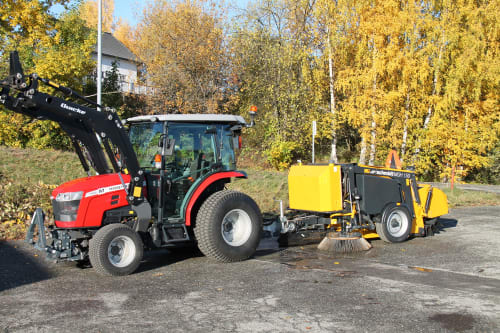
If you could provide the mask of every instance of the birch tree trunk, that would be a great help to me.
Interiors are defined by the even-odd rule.
[[[445,39],[444,32],[442,34],[442,40],[441,44],[439,48],[438,59],[435,70],[434,69],[433,83],[432,98],[437,94],[437,85],[439,78],[439,72],[442,56]],[[429,106],[428,111],[425,118],[423,126],[423,131],[427,130],[430,121],[433,114],[433,106],[432,102]],[[416,148],[414,154],[414,160],[417,159],[420,152],[420,139],[417,140]]]
[[[370,150],[369,165],[373,166],[375,162],[376,150],[376,134],[377,136],[376,127],[377,126],[375,116],[376,118],[376,98],[377,80],[376,65],[375,67],[376,49],[374,38],[373,41],[373,53],[372,68],[374,73],[373,84],[373,98],[372,111],[371,118],[372,116],[371,125],[371,137]]]
[[[362,135],[361,147],[360,152],[359,164],[366,164],[366,153],[367,149],[366,140],[364,135]]]
[[[372,113],[371,132],[370,154],[369,161],[369,165],[372,166],[373,166],[375,162],[376,148],[376,126],[375,115],[376,114]]]
[[[408,129],[409,112],[410,104],[410,94],[408,91],[405,106],[405,113],[404,122],[403,135],[401,149],[401,156],[400,160],[402,164],[404,161],[406,150],[407,143]]]
[[[336,163],[338,162],[337,153],[337,149],[336,144],[337,146],[336,123],[336,103],[334,91],[334,85],[335,75],[333,65],[333,57],[332,53],[330,35],[330,30],[327,26],[327,42],[328,52],[329,74],[329,78],[330,100],[330,111],[332,115],[332,138],[331,149],[330,160]]]

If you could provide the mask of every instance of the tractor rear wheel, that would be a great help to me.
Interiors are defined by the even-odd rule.
[[[384,209],[380,223],[376,223],[376,231],[379,236],[383,241],[392,243],[403,242],[408,238],[412,228],[412,220],[409,212],[406,207],[402,206],[391,205]]]
[[[253,255],[260,241],[262,226],[262,218],[260,210],[254,200],[248,196],[240,192],[224,190],[212,194],[201,206],[196,219],[195,235],[198,242],[198,246],[202,253],[221,262],[232,262],[244,260]]]
[[[121,276],[130,274],[137,269],[143,256],[143,243],[139,234],[126,225],[122,224],[111,224],[105,226],[98,230],[94,237],[90,240],[89,249],[89,254],[90,262],[96,271],[104,275]]]

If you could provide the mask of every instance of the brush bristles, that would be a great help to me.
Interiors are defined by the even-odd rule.
[[[322,251],[336,253],[347,253],[365,251],[371,249],[372,245],[368,241],[363,238],[357,237],[344,237],[336,236],[332,237],[328,234],[320,243],[317,248]]]

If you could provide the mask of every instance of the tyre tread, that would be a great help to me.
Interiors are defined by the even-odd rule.
[[[382,222],[378,223],[375,223],[376,227],[376,231],[379,236],[384,242],[391,243],[391,242],[387,237],[384,226],[383,227]]]
[[[375,223],[376,227],[376,231],[379,236],[384,242],[391,243],[398,243],[406,240],[411,232],[413,222],[410,214],[409,213],[408,209],[402,206],[387,206],[382,215],[382,220]],[[398,240],[389,235],[388,231],[386,229],[387,220],[386,219],[388,216],[390,211],[395,209],[404,212],[408,219],[408,234],[404,239]]]
[[[120,276],[127,275],[131,273],[136,270],[139,265],[141,260],[138,260],[138,262],[131,266],[129,266],[134,268],[127,270],[127,273],[124,273],[119,270],[109,270],[104,263],[107,258],[107,253],[103,253],[102,250],[105,242],[110,233],[114,233],[119,232],[120,228],[122,230],[132,231],[133,232],[131,228],[125,225],[121,224],[111,224],[103,227],[90,239],[89,250],[89,257],[91,264],[96,271],[100,274],[110,276]],[[139,241],[139,246],[140,256],[142,260],[143,245],[140,236],[136,235]]]
[[[217,245],[217,240],[213,238],[210,223],[204,222],[213,220],[219,206],[228,200],[251,200],[257,209],[259,216],[260,216],[260,211],[254,201],[246,195],[240,192],[229,190],[224,190],[215,193],[206,199],[199,209],[196,220],[196,225],[194,229],[195,236],[198,241],[198,246],[200,250],[205,256],[213,258],[218,261],[226,263],[240,261],[247,259],[250,255],[243,258],[234,258],[223,253]],[[260,223],[262,220],[260,217]]]

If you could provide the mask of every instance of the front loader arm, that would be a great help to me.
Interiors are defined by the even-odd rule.
[[[106,161],[106,158],[94,132],[87,131],[74,127],[70,127],[60,123],[61,128],[69,135],[72,140],[76,152],[79,157],[83,167],[86,172],[89,173],[89,167],[85,158],[90,162],[92,167],[95,169],[97,173],[102,174],[109,173],[109,167]],[[87,153],[87,157],[81,150],[81,146],[84,146]]]
[[[109,145],[110,141],[119,151],[123,165],[131,175],[131,179],[127,199],[138,215],[138,230],[143,231],[146,225],[145,219],[149,220],[151,216],[151,210],[149,204],[142,194],[142,185],[144,181],[144,176],[131,143],[119,117],[115,112],[107,108],[102,111],[42,92],[38,91],[38,82],[47,83],[51,86],[56,85],[49,81],[39,78],[35,73],[24,77],[18,57],[17,52],[11,52],[10,75],[4,80],[0,82],[2,89],[0,93],[0,102],[9,110],[38,119],[45,119],[57,122],[61,127],[71,138],[75,147],[79,144],[83,145],[91,157],[90,162],[98,173],[107,173],[111,172],[101,146],[101,141],[104,146],[109,160],[118,174],[120,171]],[[82,161],[83,153],[77,149],[78,156]],[[88,173],[88,167],[82,162],[83,167]]]

